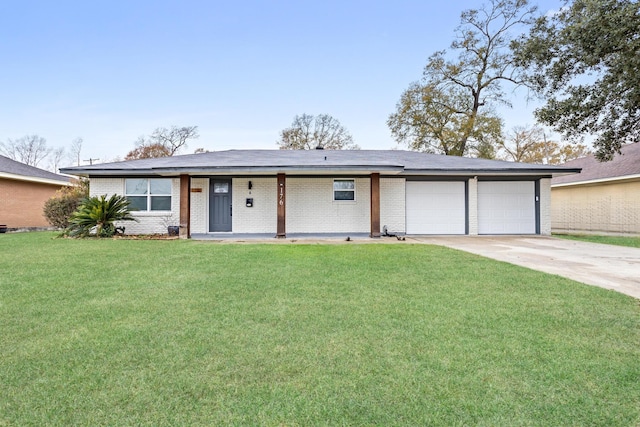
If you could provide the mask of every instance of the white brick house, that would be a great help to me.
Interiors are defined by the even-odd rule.
[[[552,177],[579,172],[579,169],[465,158],[395,150],[366,150],[344,151],[229,150],[199,154],[66,168],[63,172],[90,178],[90,195],[121,194],[130,198],[139,222],[126,223],[127,234],[166,233],[169,225],[180,226],[181,236],[215,233],[260,234],[284,237],[288,234],[323,233],[364,233],[377,238],[385,228],[390,232],[405,234],[550,234],[550,181]]]

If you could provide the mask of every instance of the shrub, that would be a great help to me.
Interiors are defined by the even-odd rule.
[[[52,226],[63,229],[68,227],[70,218],[80,205],[83,199],[89,196],[89,187],[88,180],[78,180],[75,185],[68,187],[64,187],[57,191],[55,195],[45,202],[43,209],[44,216]]]
[[[116,231],[114,221],[138,220],[131,216],[129,208],[130,202],[126,197],[118,195],[112,195],[108,200],[106,194],[98,197],[84,198],[82,204],[69,220],[69,225],[65,231],[65,233],[72,237],[85,237],[94,234],[99,237],[110,237],[114,235]]]

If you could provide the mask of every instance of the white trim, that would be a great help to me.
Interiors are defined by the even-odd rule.
[[[160,210],[156,209],[152,209],[152,197],[169,197],[171,206],[173,201],[173,178],[124,178],[123,182],[124,186],[124,190],[123,193],[125,197],[146,197],[146,210],[137,210],[131,212],[144,212],[153,213],[158,212],[163,213],[171,212],[171,209]],[[127,193],[127,180],[146,180],[147,188],[146,193],[143,194]],[[170,193],[157,193],[155,194],[151,192],[151,180],[162,181],[169,181],[171,188]]]
[[[611,182],[616,182],[629,180],[640,179],[640,174],[635,174],[633,175],[627,175],[616,177],[603,178],[590,180],[565,183],[552,184],[551,186],[552,188],[557,187],[561,187],[581,185],[586,185]]]
[[[34,182],[38,183],[54,185],[63,186],[73,186],[74,184],[70,182],[59,181],[51,179],[34,177],[14,174],[4,172],[0,172],[0,178],[4,178],[21,181]]]
[[[335,203],[353,203],[357,201],[356,188],[356,182],[355,178],[334,178],[332,181],[332,201]],[[353,199],[335,199],[335,191],[353,191]],[[353,182],[353,190],[347,189],[340,189],[336,190],[335,185],[336,181],[349,181]]]

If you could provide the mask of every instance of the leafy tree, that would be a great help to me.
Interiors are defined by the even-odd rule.
[[[464,93],[454,88],[448,93],[444,93],[441,89],[435,86],[415,82],[403,93],[397,107],[397,112],[391,115],[387,123],[397,141],[406,143],[411,150],[461,156],[473,151],[479,157],[492,158],[494,153],[492,145],[501,139],[502,120],[490,111],[477,113],[474,126],[463,147],[460,143],[463,131],[468,122],[468,115],[464,112],[470,109]]]
[[[497,141],[501,132],[501,121],[494,113],[492,107],[497,104],[508,103],[502,88],[502,83],[520,84],[517,67],[509,50],[510,32],[531,23],[536,8],[529,5],[527,0],[491,0],[487,7],[462,11],[460,25],[448,52],[444,50],[431,55],[424,70],[422,81],[411,85],[403,94],[396,108],[396,112],[389,117],[387,124],[397,142],[406,144],[412,149],[461,156],[469,154],[472,149],[479,153],[488,153],[487,144]],[[456,59],[447,59],[456,54]]]
[[[35,135],[27,135],[16,140],[8,139],[6,143],[0,143],[0,152],[4,153],[7,157],[31,166],[37,167],[40,162],[50,154],[51,149],[47,147],[46,139],[34,134]]]
[[[359,149],[359,146],[354,143],[352,137],[344,126],[342,126],[338,120],[327,114],[323,114],[316,116],[305,114],[299,116],[296,115],[291,126],[281,131],[280,139],[277,143],[280,149],[299,150],[305,150],[314,149],[318,147],[335,150],[344,149]]]
[[[85,179],[80,179],[72,186],[66,186],[57,191],[55,195],[45,202],[43,209],[44,216],[52,226],[63,229],[69,227],[69,220],[73,214],[81,204],[84,199],[89,196],[89,181]]]
[[[79,209],[72,216],[69,221],[69,225],[65,232],[72,237],[85,237],[94,233],[98,237],[112,237],[116,232],[114,222],[119,221],[138,220],[131,215],[129,208],[130,202],[125,196],[117,195],[113,195],[109,198],[105,195],[97,197],[90,197],[85,199]]]
[[[546,100],[546,104],[535,112],[536,117],[543,123],[552,127],[573,142],[583,142],[585,135],[595,136],[596,157],[600,160],[611,160],[615,154],[620,152],[621,145],[640,141],[640,39],[640,2],[629,0],[576,0],[565,2],[565,7],[555,14],[540,17],[527,35],[512,43],[518,64],[528,67],[528,85]]]
[[[181,149],[186,146],[188,139],[195,139],[199,137],[197,126],[193,126],[181,127],[173,126],[170,128],[159,127],[148,137],[140,136],[135,144],[136,148],[128,153],[125,157],[125,160],[130,160],[173,156]]]
[[[529,127],[527,126],[517,126],[510,131],[505,139],[500,143],[499,150],[501,159],[519,162],[545,164],[561,164],[574,159],[588,155],[590,152],[586,146],[582,144],[562,144],[558,142],[547,140],[544,130],[538,126]]]

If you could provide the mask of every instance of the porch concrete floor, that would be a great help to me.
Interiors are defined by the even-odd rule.
[[[311,242],[328,242],[326,243],[345,241],[346,243],[348,237],[352,241],[364,242],[369,241],[375,242],[381,240],[378,238],[370,238],[368,233],[287,233],[286,237],[282,238],[277,238],[274,233],[192,233],[191,238],[193,240],[223,241],[232,242],[289,242],[289,243],[298,241]]]

